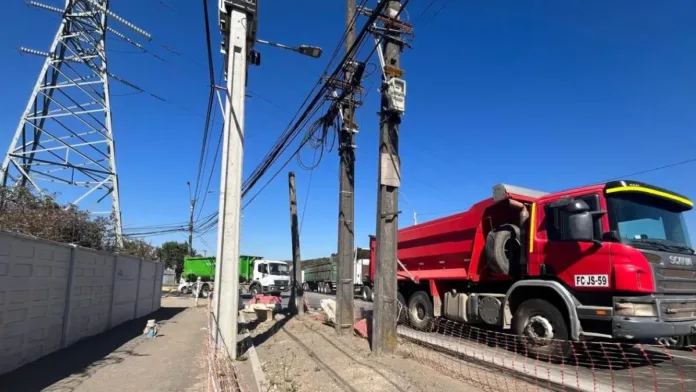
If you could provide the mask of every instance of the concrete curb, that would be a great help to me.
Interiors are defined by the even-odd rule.
[[[268,390],[268,383],[264,372],[259,360],[258,355],[253,344],[253,342],[248,331],[241,335],[245,339],[249,338],[250,345],[247,351],[250,361],[256,384],[257,390],[259,392],[263,392]],[[245,323],[246,319],[243,312],[239,311],[238,320],[241,323]]]

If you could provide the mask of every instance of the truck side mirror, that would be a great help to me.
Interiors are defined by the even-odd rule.
[[[603,241],[610,242],[621,242],[621,239],[619,234],[617,230],[614,230],[603,233],[602,238]]]
[[[565,214],[567,218],[567,236],[568,240],[582,242],[594,242],[594,222],[593,215],[587,211],[577,213]]]

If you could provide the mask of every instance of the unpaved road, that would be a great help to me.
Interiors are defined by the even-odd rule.
[[[362,392],[449,391],[472,392],[482,390],[478,385],[455,379],[421,364],[403,352],[393,356],[375,357],[371,355],[368,342],[364,339],[351,335],[337,337],[333,328],[307,314],[299,317],[283,318],[258,324],[252,322],[248,325],[259,359],[266,374],[270,391],[324,392]]]
[[[490,363],[496,363],[498,371],[526,373],[530,378],[539,380],[544,384],[551,380],[568,388],[602,391],[696,391],[696,353],[682,350],[666,350],[660,347],[649,346],[618,349],[616,345],[608,344],[603,345],[588,343],[581,347],[581,352],[570,363],[558,364],[535,360],[505,349],[500,336],[492,333],[482,340],[493,341],[498,340],[497,344],[480,344],[482,333],[466,336],[455,336],[454,330],[443,330],[433,333],[420,332],[400,326],[399,334],[425,344],[444,353],[459,355],[463,358],[471,358]],[[320,299],[335,298],[328,294],[306,293],[311,308],[319,307]],[[372,309],[373,304],[355,299],[355,308]]]

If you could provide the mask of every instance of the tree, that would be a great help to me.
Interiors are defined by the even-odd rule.
[[[93,217],[88,211],[80,210],[74,205],[61,205],[55,201],[55,194],[47,195],[36,195],[26,188],[22,187],[4,188],[0,187],[0,230],[18,233],[46,240],[77,245],[82,247],[109,252],[119,252],[150,260],[156,260],[158,255],[157,248],[142,240],[124,238],[122,247],[117,247],[116,235],[114,229],[114,218],[109,216]]]
[[[119,252],[131,255],[137,257],[149,260],[158,260],[160,251],[157,247],[151,245],[151,244],[140,239],[123,238],[123,246],[119,250]]]
[[[188,255],[188,244],[184,242],[169,241],[162,244],[160,248],[160,260],[164,263],[166,268],[174,269],[177,281],[179,279],[183,271],[184,258]],[[192,252],[193,256],[198,256],[197,252],[194,249]]]
[[[75,244],[84,247],[111,252],[115,249],[116,238],[113,228],[113,220],[109,217],[91,217],[89,212],[80,210],[73,205],[60,205],[55,200],[55,195],[35,195],[24,187],[0,188],[0,229],[52,241]]]

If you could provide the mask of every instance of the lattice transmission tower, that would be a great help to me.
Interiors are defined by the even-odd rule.
[[[94,213],[113,213],[117,240],[121,241],[121,215],[109,92],[109,78],[137,88],[110,73],[107,67],[106,39],[107,31],[144,51],[144,47],[106,24],[112,19],[149,39],[150,35],[109,10],[109,0],[65,0],[64,9],[31,1],[29,5],[62,14],[60,25],[48,52],[20,47],[22,53],[46,57],[45,61],[3,162],[0,174],[3,186],[27,186],[40,194],[57,192],[69,200],[71,204],[84,206]],[[94,209],[104,208],[110,202],[110,209],[99,211]]]

